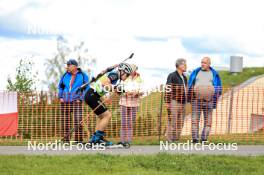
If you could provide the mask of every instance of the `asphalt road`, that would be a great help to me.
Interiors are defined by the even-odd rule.
[[[42,147],[34,147],[35,151],[32,147],[24,146],[0,146],[0,155],[17,155],[21,154],[26,155],[68,155],[89,154],[96,154],[98,153],[116,155],[145,155],[161,153],[176,154],[190,154],[213,155],[226,155],[249,156],[257,156],[261,155],[264,156],[264,146],[258,145],[243,145],[235,147],[206,147],[198,146],[195,148],[190,146],[188,147],[181,146],[176,148],[175,145],[169,146],[168,147],[164,146],[154,145],[156,146],[132,146],[128,149],[122,148],[108,148],[103,151],[101,147],[96,150],[90,150],[92,149],[87,150],[81,147],[65,147],[67,150],[57,148],[57,150],[53,150],[49,148],[47,150]]]

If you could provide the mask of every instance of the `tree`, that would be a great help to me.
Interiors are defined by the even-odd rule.
[[[64,38],[61,36],[57,38],[57,53],[54,58],[50,59],[47,59],[45,63],[46,69],[45,73],[47,78],[47,80],[42,82],[49,87],[50,92],[57,92],[57,86],[61,77],[65,72],[65,67],[64,67],[66,62],[69,58],[70,55],[75,55],[74,59],[76,59],[81,67],[82,65],[83,70],[87,70],[89,66],[96,64],[96,59],[90,55],[88,53],[88,49],[84,47],[84,42],[81,42],[76,45],[72,48],[69,45],[68,41]]]
[[[13,82],[10,77],[10,75],[7,79],[7,83],[8,82],[7,88],[9,91],[26,92],[31,92],[37,89],[35,84],[36,84],[38,72],[34,72],[33,74],[32,70],[34,63],[31,61],[26,59],[22,59],[19,61],[19,65],[16,69],[16,72],[15,81]]]

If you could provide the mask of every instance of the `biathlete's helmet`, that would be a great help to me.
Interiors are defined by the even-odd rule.
[[[130,75],[133,71],[131,66],[129,65],[131,64],[125,63],[120,63],[118,67],[118,70],[122,71],[126,72],[125,73]]]

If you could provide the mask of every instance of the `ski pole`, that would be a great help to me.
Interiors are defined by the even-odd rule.
[[[111,71],[117,67],[118,67],[118,66],[120,63],[118,64],[117,64],[113,66],[109,67],[100,73],[95,77],[93,77],[91,81],[87,83],[84,84],[77,89],[77,94],[80,90],[81,91],[87,87],[89,85],[97,80],[101,77],[106,73]],[[134,53],[132,53],[129,57],[125,59],[121,62],[122,63],[130,59],[134,56]]]

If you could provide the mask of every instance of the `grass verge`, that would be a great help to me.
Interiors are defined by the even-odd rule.
[[[96,155],[52,156],[26,156],[22,155],[10,156],[0,156],[0,167],[2,175],[19,174],[23,175],[38,174],[46,175],[53,174],[73,174],[77,175],[90,174],[96,175],[107,174],[122,174],[126,175],[131,174],[149,174],[153,175],[158,174],[158,175],[181,174],[214,174],[218,175],[241,174],[263,174],[264,170],[264,156],[254,157],[225,156],[183,155],[178,155],[160,154],[144,156],[143,155],[133,156],[118,156],[98,154]]]

